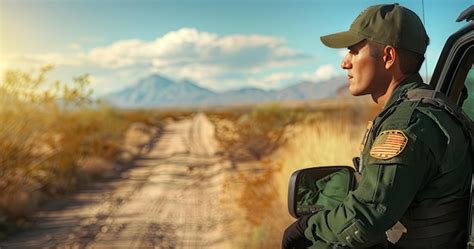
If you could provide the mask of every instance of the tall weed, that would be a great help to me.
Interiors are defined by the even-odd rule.
[[[296,122],[301,118],[301,113],[295,109],[287,108],[278,104],[274,103],[264,105],[256,106],[251,112],[241,115],[236,121],[231,123],[221,122],[222,126],[217,128],[217,135],[222,145],[232,159],[237,160],[244,160],[248,159],[255,160],[259,160],[270,154],[286,142],[284,135],[288,126]]]
[[[77,162],[84,158],[95,156],[110,160],[116,157],[120,150],[120,142],[127,124],[123,114],[113,109],[95,104],[91,97],[92,91],[89,87],[89,80],[87,75],[76,77],[68,84],[57,81],[52,83],[46,82],[46,75],[53,67],[47,66],[34,73],[19,71],[7,71],[0,86],[0,156],[0,215],[0,233],[6,229],[4,223],[9,220],[15,220],[24,216],[35,209],[36,205],[46,196],[52,196],[74,190],[81,179],[82,174]]]
[[[294,221],[287,212],[287,193],[289,177],[295,170],[311,166],[338,165],[352,165],[352,157],[357,156],[359,147],[368,117],[357,114],[361,109],[342,109],[331,112],[314,112],[305,114],[305,119],[286,128],[284,137],[288,139],[287,143],[283,144],[272,154],[259,163],[263,169],[258,173],[249,173],[239,176],[243,182],[241,193],[238,203],[240,207],[246,211],[246,231],[242,233],[251,240],[240,240],[239,244],[241,248],[258,248],[263,249],[280,247],[282,235],[286,227]],[[373,106],[365,106],[366,110],[372,110]]]

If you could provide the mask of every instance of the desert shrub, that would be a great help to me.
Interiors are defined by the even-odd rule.
[[[0,149],[0,190],[2,194],[0,198],[0,222],[20,218],[32,211],[41,200],[43,195],[56,195],[74,190],[81,179],[81,170],[76,163],[84,158],[97,156],[111,161],[120,151],[120,142],[127,124],[123,114],[111,108],[99,105],[91,99],[92,92],[88,75],[78,76],[68,83],[56,81],[49,84],[46,80],[47,73],[52,70],[52,66],[46,66],[35,73],[20,71],[7,71],[0,85]]]
[[[218,125],[217,135],[223,147],[229,154],[232,159],[245,159],[260,160],[265,156],[270,154],[286,142],[284,135],[288,126],[296,122],[301,118],[301,114],[299,110],[284,107],[276,103],[257,106],[251,112],[244,114],[234,121],[221,122],[220,126]]]
[[[127,122],[132,123],[141,123],[152,126],[156,126],[161,127],[162,125],[162,120],[165,119],[160,111],[147,109],[142,109],[144,110],[122,110],[121,112]]]
[[[240,194],[236,200],[238,207],[244,210],[245,222],[241,237],[236,244],[241,248],[279,248],[283,232],[294,220],[287,212],[287,193],[289,177],[295,170],[311,166],[322,165],[351,165],[351,159],[359,153],[359,147],[366,124],[367,118],[362,118],[357,114],[359,107],[355,109],[334,109],[330,112],[318,110],[304,113],[304,118],[299,118],[297,122],[287,127],[283,136],[289,140],[258,163],[262,170],[255,172],[239,173]]]

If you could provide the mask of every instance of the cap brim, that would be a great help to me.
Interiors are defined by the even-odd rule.
[[[345,32],[341,32],[328,35],[324,36],[321,36],[320,39],[322,43],[329,47],[334,48],[346,48],[350,46],[354,45],[367,38],[361,36],[354,32],[350,31],[343,31]]]

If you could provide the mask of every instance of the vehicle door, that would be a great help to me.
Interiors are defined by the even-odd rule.
[[[443,93],[460,106],[465,113],[469,116],[471,123],[474,118],[474,28],[474,4],[461,14],[457,21],[462,21],[467,20],[468,24],[450,37],[446,43],[441,54],[432,77],[430,84],[434,89]],[[474,238],[471,231],[474,231],[472,216],[474,209],[472,205],[472,200],[474,181],[474,176],[471,186],[471,221],[470,229],[469,248],[474,248]]]

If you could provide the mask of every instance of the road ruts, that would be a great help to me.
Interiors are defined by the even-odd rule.
[[[37,213],[33,218],[33,228],[13,236],[8,240],[0,243],[0,248],[165,248],[169,249],[214,248],[224,249],[231,248],[225,226],[231,218],[222,206],[221,189],[229,163],[214,154],[218,149],[214,134],[214,128],[204,114],[197,114],[194,118],[170,123],[165,128],[159,140],[150,147],[148,152],[134,162],[135,166],[119,178],[103,183],[98,183],[89,189],[81,192],[67,200],[51,204],[49,208]]]

